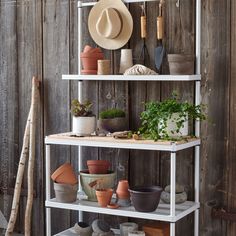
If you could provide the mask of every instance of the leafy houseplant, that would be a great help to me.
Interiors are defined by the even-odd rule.
[[[203,105],[194,105],[187,102],[180,102],[175,94],[172,98],[159,102],[149,102],[145,104],[145,111],[142,112],[140,117],[142,122],[139,130],[143,137],[145,138],[157,140],[160,139],[174,139],[177,137],[188,135],[188,120],[195,119],[203,120],[207,118],[202,111],[203,109]]]
[[[127,125],[125,116],[125,112],[123,110],[115,108],[111,108],[113,109],[108,109],[103,111],[99,113],[99,117],[98,124],[99,128],[100,128],[108,132],[124,131],[126,129]]]
[[[80,102],[76,99],[75,98],[72,102],[71,107],[71,112],[73,116],[72,132],[75,134],[82,136],[87,136],[94,132],[96,129],[96,119],[91,110],[90,111],[92,104],[90,101],[87,101],[83,103]]]

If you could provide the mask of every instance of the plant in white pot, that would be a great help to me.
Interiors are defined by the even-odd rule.
[[[182,102],[178,100],[177,96],[173,93],[173,98],[167,99],[163,101],[158,102],[158,101],[153,102],[149,102],[145,104],[145,111],[142,112],[140,117],[142,122],[141,126],[139,130],[143,138],[158,140],[159,139],[175,140],[188,135],[188,121],[194,119],[204,120],[206,117],[202,110],[204,106],[202,105],[197,105],[191,104],[187,102]]]
[[[95,115],[93,115],[90,109],[91,109],[92,103],[88,101],[87,101],[83,103],[79,102],[78,99],[74,99],[72,102],[71,107],[71,112],[73,116],[72,128],[72,132],[77,135],[83,136],[87,136],[94,132],[96,129],[96,119]]]

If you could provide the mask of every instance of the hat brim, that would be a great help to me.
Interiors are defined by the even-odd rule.
[[[127,43],[130,38],[132,34],[133,28],[133,20],[131,15],[127,8],[121,0],[100,0],[99,2],[94,5],[89,14],[88,21],[88,27],[90,34],[92,38],[95,42],[98,45],[103,48],[113,50],[118,49],[122,47]],[[101,36],[102,35],[99,35],[96,29],[96,24],[99,17],[102,11],[107,8],[113,8],[117,10],[122,20],[122,28],[120,33],[117,37],[113,39],[109,39]]]

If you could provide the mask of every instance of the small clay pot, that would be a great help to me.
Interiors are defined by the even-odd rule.
[[[62,184],[67,184],[74,185],[78,183],[77,177],[76,176],[70,163],[66,163],[62,165],[57,169],[54,172],[51,176],[52,180],[55,182]]]
[[[106,206],[110,204],[113,192],[113,189],[97,189],[96,191],[97,201],[98,199],[98,204],[102,207],[108,207]]]
[[[160,196],[162,191],[162,188],[158,186],[152,186],[148,187],[142,186],[138,186],[140,187],[134,187],[128,190],[130,191],[131,197],[132,202],[136,211],[143,212],[151,212],[155,211],[158,205],[160,200]]]
[[[82,63],[83,69],[86,70],[96,70],[97,72],[97,61],[102,59],[104,58],[103,53],[81,53],[80,55]]]
[[[130,198],[130,194],[128,190],[129,189],[129,185],[128,180],[120,180],[118,184],[117,191],[116,189],[116,194],[118,199],[128,199]]]
[[[108,173],[108,169],[110,165],[110,162],[106,160],[89,160],[88,159],[87,164],[89,171],[90,174],[106,174]]]
[[[55,183],[54,181],[54,188],[56,199],[58,202],[67,203],[75,202],[77,198],[77,196],[78,184],[73,185],[67,184],[63,184]]]

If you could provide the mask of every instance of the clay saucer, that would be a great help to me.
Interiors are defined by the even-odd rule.
[[[111,203],[108,205],[106,206],[111,209],[115,209],[119,208],[119,205],[115,203]]]
[[[97,74],[97,70],[81,70],[81,74],[86,75],[96,75]]]

